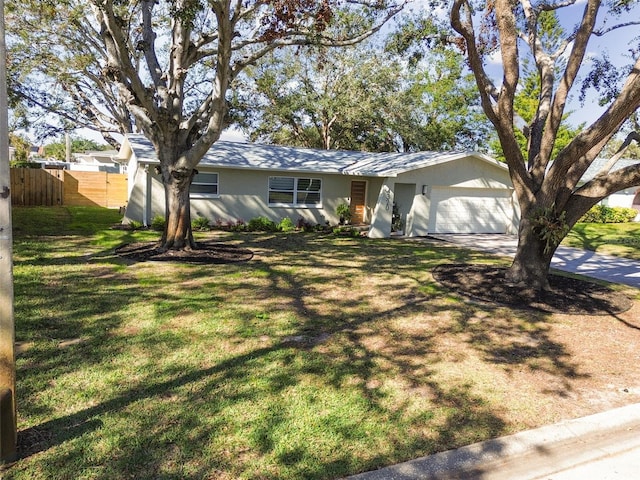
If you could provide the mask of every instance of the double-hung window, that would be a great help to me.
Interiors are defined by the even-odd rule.
[[[213,173],[209,172],[203,173],[198,172],[194,177],[190,189],[190,195],[192,198],[213,197],[219,195],[219,177],[218,173]]]
[[[279,176],[269,178],[269,192],[268,201],[270,205],[297,206],[321,206],[321,180],[312,178],[288,177]]]

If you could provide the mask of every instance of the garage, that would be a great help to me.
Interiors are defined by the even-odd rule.
[[[513,222],[514,211],[511,190],[507,189],[487,188],[476,188],[434,187],[432,191],[429,221],[429,232],[434,233],[509,233]]]

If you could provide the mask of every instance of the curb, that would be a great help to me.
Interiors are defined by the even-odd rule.
[[[350,476],[348,480],[454,480],[470,479],[499,480],[534,479],[632,449],[640,446],[640,404],[634,404],[604,412],[466,446],[372,471]]]

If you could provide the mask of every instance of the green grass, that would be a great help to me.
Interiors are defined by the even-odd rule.
[[[429,270],[441,262],[496,261],[477,253],[438,243],[343,238],[313,234],[248,234],[212,233],[208,236],[253,250],[256,256],[248,263],[202,266],[161,263],[128,263],[113,254],[114,247],[124,242],[146,240],[157,234],[109,229],[118,219],[113,210],[68,208],[31,209],[14,208],[14,260],[19,426],[23,457],[3,474],[5,479],[332,479],[555,421],[561,403],[555,393],[513,379],[530,370],[539,380],[569,384],[577,373],[564,349],[549,336],[549,317],[463,301],[434,283]],[[546,347],[529,357],[509,354],[534,339]],[[494,350],[506,356],[496,360]]]
[[[640,223],[632,223],[610,224],[586,223],[576,224],[564,241],[564,245],[571,246],[606,254],[640,260]]]

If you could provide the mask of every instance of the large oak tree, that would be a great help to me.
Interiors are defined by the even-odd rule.
[[[89,126],[109,135],[140,131],[152,142],[159,159],[166,200],[166,225],[162,240],[162,248],[188,248],[194,245],[191,232],[189,190],[198,163],[216,141],[227,124],[228,96],[238,75],[246,68],[278,48],[315,44],[330,47],[350,45],[369,37],[402,8],[403,0],[353,0],[346,2],[330,0],[8,0],[12,75],[12,87],[29,106],[55,112],[73,126]]]
[[[406,61],[407,52],[386,47],[379,42],[368,41],[339,51],[316,48],[300,56],[292,52],[275,52],[251,70],[244,95],[238,98],[240,123],[250,138],[265,142],[313,148],[374,151],[378,152],[464,149],[472,150],[486,144],[489,133],[489,122],[479,109],[479,100],[473,79],[464,69],[464,60],[460,53],[450,49],[430,47],[421,61],[411,64]]]
[[[459,35],[457,42],[465,51],[480,93],[483,110],[496,129],[509,170],[521,211],[518,248],[507,277],[513,282],[539,289],[548,288],[547,278],[551,260],[558,245],[571,228],[590,207],[614,192],[640,184],[640,165],[619,169],[612,168],[621,151],[591,180],[581,184],[581,177],[607,144],[640,106],[640,50],[637,45],[620,45],[621,53],[630,53],[632,61],[616,70],[606,58],[593,64],[597,67],[607,63],[608,68],[586,72],[590,62],[586,61],[590,39],[640,25],[640,20],[626,12],[634,8],[635,1],[612,2],[567,0],[560,1],[500,0],[479,3],[468,0],[453,0],[450,17],[452,26]],[[582,72],[589,83],[607,87],[604,113],[590,125],[586,126],[558,152],[554,150],[570,94],[580,88],[579,76]],[[534,115],[526,122],[517,116],[514,102],[522,85],[523,73],[528,61],[532,62],[539,78],[539,88]],[[563,36],[544,37],[550,16],[557,20],[564,11],[570,12],[563,17],[575,20],[575,25],[568,28]],[[502,69],[501,78],[495,82],[488,68],[488,55],[498,52]],[[522,151],[518,142],[518,129],[527,139],[526,152]],[[635,132],[628,137],[629,141],[639,138]],[[606,81],[600,76],[608,72]]]

